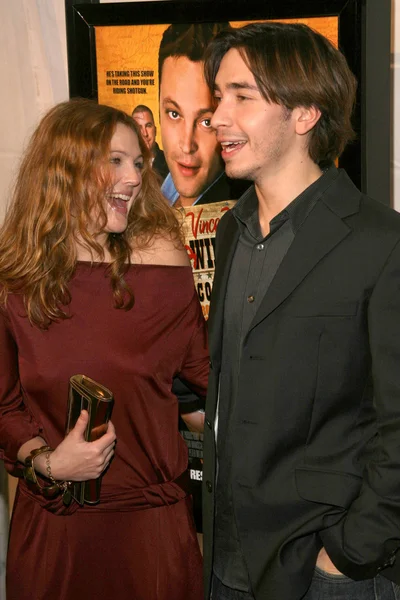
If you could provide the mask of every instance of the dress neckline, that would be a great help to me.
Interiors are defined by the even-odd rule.
[[[160,267],[164,268],[187,269],[191,269],[191,265],[171,265],[167,264],[145,263],[130,263],[129,267],[135,267],[160,268]],[[92,268],[103,267],[107,267],[112,263],[104,262],[96,262],[81,260],[76,260],[76,266],[84,266]]]

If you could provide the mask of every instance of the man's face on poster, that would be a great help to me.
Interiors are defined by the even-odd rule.
[[[132,114],[134,119],[140,127],[141,134],[146,144],[150,151],[154,151],[153,150],[155,144],[156,134],[156,129],[152,115],[149,111],[141,111]]]
[[[160,87],[160,120],[163,148],[170,173],[183,205],[192,205],[198,197],[216,178],[223,168],[220,151],[215,132],[211,127],[210,121],[213,113],[213,105],[211,95],[205,81],[203,73],[203,62],[194,62],[185,57],[168,57],[165,61],[162,68]]]

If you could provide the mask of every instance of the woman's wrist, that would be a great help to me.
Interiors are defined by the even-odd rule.
[[[26,458],[29,456],[32,451],[46,445],[46,441],[42,437],[38,436],[33,438],[22,445],[19,450],[17,456],[18,460],[22,463],[25,463]]]
[[[43,477],[47,477],[46,472],[46,460],[45,453],[40,453],[34,460],[34,468],[36,472],[37,473],[41,476]]]
[[[71,500],[70,486],[71,481],[57,481],[53,476],[51,468],[50,457],[53,451],[49,446],[45,445],[32,450],[25,460],[24,465],[24,477],[29,487],[47,498],[51,498],[62,493],[64,502],[67,506]],[[44,485],[37,477],[37,473],[40,473],[50,481],[50,484]]]
[[[47,445],[46,441],[41,437],[36,437],[23,444],[18,453],[18,460],[24,464],[26,460],[31,454],[34,451]],[[48,477],[48,474],[45,453],[40,453],[34,459],[34,467],[36,472],[41,476]],[[60,479],[57,475],[58,467],[54,463],[55,461],[51,457],[51,473],[55,480]],[[50,448],[51,456],[55,450],[51,449]]]
[[[36,472],[42,477],[49,479],[51,481],[60,481],[61,479],[58,475],[58,470],[57,465],[53,459],[54,449],[50,448],[47,451],[39,454],[34,458],[34,468]],[[39,447],[45,447],[47,444],[43,444]],[[50,472],[48,471],[50,466]],[[51,477],[48,476],[51,475]]]

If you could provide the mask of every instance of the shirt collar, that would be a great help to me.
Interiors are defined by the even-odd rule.
[[[289,219],[294,233],[298,231],[304,221],[316,203],[325,191],[337,177],[339,173],[335,166],[333,165],[324,170],[320,177],[300,194],[270,221],[270,229],[272,233],[287,220]],[[232,209],[232,213],[238,222],[239,226],[247,226],[253,231],[257,224],[259,229],[258,204],[258,200],[254,185],[245,192]]]
[[[179,198],[179,194],[172,179],[171,174],[169,173],[163,183],[161,187],[161,191],[169,203],[170,205],[174,205]],[[224,171],[222,171],[211,184],[201,193],[193,204],[196,205],[200,200],[210,189],[214,185],[215,185],[224,174]]]

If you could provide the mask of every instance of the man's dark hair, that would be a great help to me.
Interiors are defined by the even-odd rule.
[[[220,33],[210,42],[205,59],[205,76],[210,89],[214,92],[216,76],[223,58],[231,48],[236,48],[252,73],[263,97],[269,102],[280,104],[290,110],[300,106],[308,107],[315,106],[321,111],[321,117],[310,132],[308,152],[312,160],[322,167],[329,164],[342,153],[347,143],[355,137],[351,122],[351,118],[357,85],[356,80],[349,68],[345,58],[325,37],[303,24],[271,23],[252,24]]]
[[[164,62],[168,57],[185,57],[194,62],[203,61],[207,46],[216,34],[223,30],[229,28],[229,22],[223,23],[208,23],[186,24],[171,24],[164,32],[160,43],[158,59],[159,86],[161,83],[161,75]]]
[[[154,124],[154,118],[153,111],[147,106],[142,104],[138,104],[133,110],[132,113],[132,117],[136,114],[142,112],[147,112],[150,114]]]

